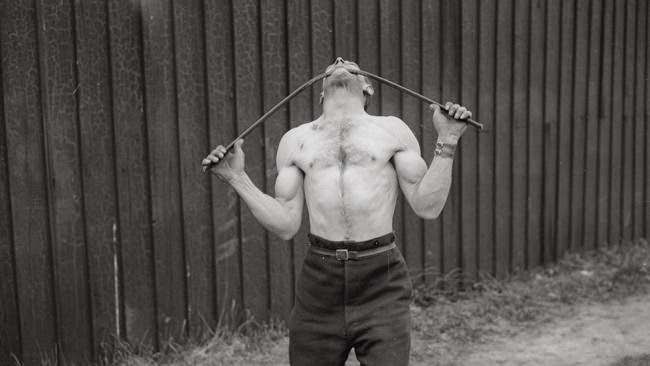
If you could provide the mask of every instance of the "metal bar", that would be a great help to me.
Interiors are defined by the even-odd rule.
[[[444,105],[429,98],[410,89],[398,84],[394,82],[379,76],[363,70],[352,70],[348,71],[354,74],[358,74],[370,77],[402,91],[413,96],[418,98],[430,104],[434,104],[438,106],[443,110],[447,111]],[[469,124],[481,130],[483,129],[483,125],[480,123],[470,118],[470,119],[459,120]]]
[[[226,152],[230,151],[234,145],[236,141],[243,138],[259,125],[277,110],[303,90],[318,81],[330,75],[327,73],[322,73],[309,80],[305,83],[296,89],[279,102],[258,119],[250,126],[242,132],[232,141],[226,146]],[[394,82],[363,70],[355,70],[349,72],[356,74],[360,74],[374,79],[387,84],[404,92],[420,99],[430,104],[434,104],[441,107],[441,109],[447,111],[445,106],[412,90],[405,87]],[[469,119],[461,120],[479,129],[483,129],[483,125],[475,120]],[[211,164],[203,167],[203,172],[207,171],[207,170],[216,163],[211,163]]]
[[[305,83],[296,89],[279,102],[258,119],[250,126],[243,131],[232,141],[226,146],[226,152],[230,151],[235,144],[236,141],[243,138],[248,135],[251,131],[259,125],[271,115],[278,109],[285,104],[301,91],[329,75],[326,73],[322,73],[309,80]],[[216,163],[210,163],[212,164],[203,167],[202,171],[204,172],[214,165]]]

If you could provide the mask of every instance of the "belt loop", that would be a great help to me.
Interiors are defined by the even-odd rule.
[[[345,261],[349,260],[349,251],[346,249],[337,249],[336,252],[336,259],[339,260]]]

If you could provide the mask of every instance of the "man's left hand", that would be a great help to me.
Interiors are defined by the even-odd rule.
[[[459,121],[469,118],[471,118],[472,114],[467,108],[458,104],[447,102],[444,107],[449,112],[442,112],[440,107],[432,104],[429,108],[434,109],[433,122],[435,128],[438,134],[438,140],[450,144],[456,144],[468,126],[465,122]]]

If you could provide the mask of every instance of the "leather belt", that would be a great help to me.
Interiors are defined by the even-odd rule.
[[[347,249],[342,249],[330,250],[321,248],[311,245],[310,248],[313,252],[317,254],[330,256],[334,257],[338,260],[344,261],[357,259],[371,256],[385,252],[392,249],[396,247],[396,245],[393,241],[391,244],[376,248],[359,251],[355,251]]]
[[[331,241],[310,233],[308,235],[309,240],[312,245],[326,250],[347,249],[353,249],[359,251],[363,251],[380,247],[391,244],[391,243],[395,242],[395,236],[394,232],[392,232],[378,237],[363,241]]]

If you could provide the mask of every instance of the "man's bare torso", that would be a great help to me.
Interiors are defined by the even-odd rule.
[[[404,122],[395,117],[370,116],[364,111],[373,93],[372,86],[364,76],[357,75],[358,65],[339,58],[325,70],[329,74],[323,81],[321,100],[323,114],[319,119],[293,129],[285,134],[279,144],[276,160],[278,171],[275,187],[275,198],[261,192],[244,171],[245,163],[241,139],[236,142],[230,155],[223,145],[218,146],[202,162],[203,166],[231,185],[246,203],[255,217],[267,229],[285,240],[293,237],[299,230],[305,201],[309,212],[311,232],[330,240],[362,241],[391,232],[398,185],[415,214],[422,218],[433,219],[439,215],[446,201],[451,183],[452,159],[434,159],[429,166],[422,158],[417,138]],[[461,122],[454,122],[435,109],[433,123],[438,133],[438,142],[452,150],[447,157],[453,157],[453,148],[467,126]],[[460,105],[447,103],[446,109],[450,116],[460,119],[469,118],[472,114]]]
[[[395,153],[402,148],[398,140],[390,129],[391,118],[364,114],[337,120],[324,120],[323,117],[292,130],[291,163],[298,167],[304,174],[304,190],[310,221],[310,232],[331,240],[364,240],[392,232],[392,222],[397,194],[398,182],[391,159]]]

